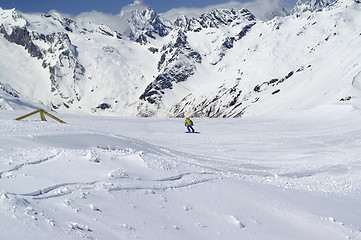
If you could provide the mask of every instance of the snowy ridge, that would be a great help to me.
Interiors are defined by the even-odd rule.
[[[291,10],[291,14],[301,13],[304,12],[308,11],[313,12],[320,10],[321,10],[329,5],[330,5],[331,1],[329,0],[298,0],[295,7]]]
[[[27,23],[27,22],[21,15],[17,13],[15,9],[8,10],[4,10],[0,8],[1,14],[1,21],[3,26],[4,24],[4,27],[9,27],[5,29],[7,33],[7,34],[11,34],[12,28],[9,26],[20,27],[24,27]]]
[[[248,9],[219,9],[210,11],[196,18],[180,16],[172,23],[156,14],[151,8],[138,1],[122,10],[118,16],[108,16],[95,12],[81,15],[73,19],[55,12],[43,15],[20,14],[15,10],[1,10],[0,34],[1,48],[0,82],[17,93],[19,101],[31,101],[53,110],[129,116],[179,117],[183,116],[214,117],[236,117],[256,115],[295,108],[316,106],[323,103],[333,103],[346,98],[359,96],[361,91],[351,83],[359,72],[361,50],[358,46],[360,35],[360,2],[353,0],[333,1],[298,1],[291,16],[281,14],[269,21],[260,21]],[[24,71],[17,71],[15,66],[20,62]],[[2,108],[9,108],[9,104],[2,103]],[[3,94],[10,94],[2,88]]]
[[[220,10],[215,10],[208,13],[203,14],[198,18],[187,19],[187,17],[183,16],[175,21],[175,25],[178,26],[183,27],[185,31],[190,31],[199,32],[204,29],[211,28],[218,28],[226,26],[233,27],[241,24],[245,21],[255,21],[255,17],[249,10],[245,9],[241,9],[237,11],[236,9],[222,9]]]
[[[126,23],[127,27],[123,33],[131,38],[129,39],[135,40],[143,44],[147,43],[146,37],[155,38],[154,34],[155,35],[162,37],[167,35],[171,29],[171,23],[160,18],[152,9],[145,5],[141,2],[135,1],[135,3],[127,7],[123,8],[120,14],[120,19]]]

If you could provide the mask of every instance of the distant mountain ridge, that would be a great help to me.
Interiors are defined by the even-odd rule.
[[[283,11],[270,13],[274,18],[268,21],[259,20],[247,9],[218,9],[203,14],[197,19],[179,15],[174,22],[163,19],[150,8],[137,1],[125,8],[116,16],[99,16],[95,13],[71,19],[55,12],[42,15],[21,14],[14,9],[8,10],[0,9],[0,109],[16,109],[22,106],[43,106],[49,109],[63,111],[148,117],[182,117],[186,116],[207,117],[237,117],[255,115],[301,107],[307,107],[338,100],[347,96],[359,96],[361,91],[356,87],[355,80],[361,71],[359,42],[361,38],[361,3],[357,0],[339,0],[332,3],[328,0],[299,0],[289,16]]]
[[[291,14],[295,14],[308,11],[313,12],[323,9],[331,4],[331,1],[329,0],[298,0],[295,6],[291,11]]]

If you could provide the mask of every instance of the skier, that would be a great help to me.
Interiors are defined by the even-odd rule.
[[[193,127],[193,123],[191,119],[188,117],[187,117],[185,121],[185,125],[187,128],[188,132],[192,132],[194,133],[195,131]]]

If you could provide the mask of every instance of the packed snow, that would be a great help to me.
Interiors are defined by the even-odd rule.
[[[237,119],[193,119],[196,129],[201,134],[185,134],[184,119],[107,117],[51,113],[68,123],[62,124],[52,120],[41,121],[39,116],[35,115],[20,121],[13,120],[29,112],[24,110],[0,111],[0,239],[25,239],[30,240],[53,239],[221,239],[361,239],[361,208],[360,204],[361,188],[361,98],[351,101],[270,115]]]

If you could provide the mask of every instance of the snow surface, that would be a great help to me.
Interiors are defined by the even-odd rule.
[[[62,124],[49,120],[43,123],[36,115],[21,121],[12,120],[29,112],[22,110],[10,111],[0,110],[0,239],[26,239],[30,240],[53,239],[265,239],[361,239],[360,181],[361,177],[361,98],[346,102],[306,109],[289,111],[282,114],[236,119],[194,119],[196,129],[201,134],[185,134],[183,119],[101,117],[100,116],[53,114],[68,123]],[[355,77],[355,85],[359,84],[359,77]]]

